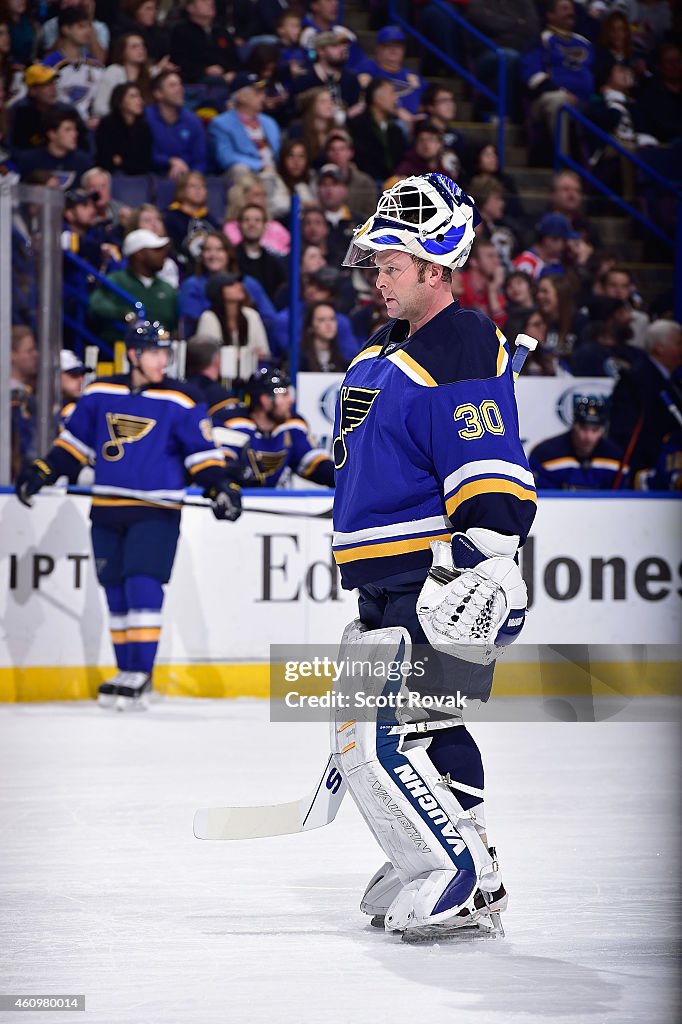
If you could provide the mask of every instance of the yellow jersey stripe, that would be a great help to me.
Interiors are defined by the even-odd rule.
[[[388,357],[396,365],[402,364],[401,368],[411,372],[408,375],[413,379],[416,377],[418,381],[429,387],[437,387],[437,382],[414,358],[404,351],[399,351]]]
[[[64,449],[78,461],[81,465],[85,465],[89,462],[86,456],[76,448],[60,437],[54,441],[55,447],[60,447]]]
[[[127,638],[125,630],[111,630],[110,632],[111,640],[113,644],[120,644],[125,643]]]
[[[209,408],[208,411],[209,415],[213,415],[217,410],[233,405],[235,406],[239,404],[238,400],[234,398],[227,398]]]
[[[162,501],[156,502],[149,502],[138,499],[127,499],[123,498],[119,499],[105,498],[97,497],[93,496],[92,503],[93,506],[109,507],[130,506],[159,508],[161,507],[173,510],[180,510],[183,506],[179,503]]]
[[[552,469],[579,468],[579,462],[575,458],[568,456],[562,456],[547,460],[542,463],[543,468],[548,469]]]
[[[224,458],[209,458],[190,467],[189,472],[193,475],[205,468],[212,466],[224,467],[225,463]]]
[[[426,537],[411,538],[406,540],[386,542],[334,551],[334,557],[337,564],[342,564],[347,562],[372,558],[385,557],[428,549],[432,541],[438,540],[449,541],[452,534],[448,532]]]
[[[329,456],[326,454],[320,454],[312,460],[306,468],[302,470],[300,475],[305,478],[308,478],[318,465],[329,460]]]
[[[537,504],[537,498],[534,491],[507,480],[496,478],[489,478],[468,483],[461,487],[459,491],[446,501],[446,509],[449,516],[463,503],[471,498],[487,493],[503,493],[510,494],[523,501],[531,501]]]
[[[366,359],[371,358],[378,354],[381,350],[381,346],[375,345],[365,349],[353,358],[348,367],[350,369],[359,362]]]

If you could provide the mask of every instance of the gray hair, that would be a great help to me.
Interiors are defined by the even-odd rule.
[[[111,186],[112,178],[110,172],[100,167],[95,166],[87,169],[81,177],[82,184],[87,188],[88,181],[97,175],[103,175],[108,180],[109,186]]]
[[[664,347],[671,342],[676,333],[682,331],[682,325],[675,320],[662,318],[655,321],[648,325],[645,336],[645,346],[648,353],[660,347]]]

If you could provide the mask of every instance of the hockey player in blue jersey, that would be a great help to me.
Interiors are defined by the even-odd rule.
[[[91,513],[91,535],[98,581],[105,590],[118,673],[99,688],[98,704],[121,710],[146,707],[152,684],[152,674],[160,633],[164,586],[170,579],[178,538],[186,474],[205,489],[217,519],[237,520],[241,510],[240,487],[214,442],[206,408],[185,384],[165,376],[171,339],[159,323],[144,321],[131,328],[126,339],[131,373],[97,380],[87,386],[65,427],[46,456],[33,462],[16,480],[17,497],[28,507],[41,487],[64,475],[73,481],[86,463],[94,461],[95,475]]]
[[[617,480],[619,489],[628,485],[628,466],[622,466],[622,450],[604,436],[608,421],[607,403],[602,397],[594,395],[576,395],[574,399],[573,423],[570,430],[541,442],[530,452],[529,461],[538,489],[585,490],[612,490]]]
[[[344,632],[341,655],[361,661],[374,655],[405,665],[418,652],[429,661],[426,680],[411,691],[462,694],[486,700],[490,693],[494,660],[519,634],[525,617],[526,591],[515,557],[532,524],[536,506],[534,483],[520,442],[509,346],[501,331],[481,312],[461,308],[451,297],[451,271],[466,263],[478,218],[472,200],[445,175],[432,174],[404,179],[381,196],[376,213],[355,232],[344,266],[374,266],[390,319],[351,363],[339,393],[334,434],[336,481],[333,548],[345,589],[359,588],[359,616]],[[355,801],[389,860],[371,879],[360,906],[377,925],[410,939],[450,933],[463,926],[499,930],[499,913],[507,904],[494,849],[488,846],[483,809],[483,769],[480,752],[456,708],[438,720],[421,708],[365,723],[342,710],[332,725],[332,750]],[[405,682],[385,685],[405,694]]]
[[[213,413],[216,440],[222,446],[228,461],[243,460],[251,486],[276,487],[292,472],[311,482],[330,487],[334,487],[334,466],[328,452],[318,447],[309,432],[308,425],[301,417],[292,414],[293,400],[289,379],[279,369],[263,367],[250,378],[246,387],[247,406],[236,402],[216,407]]]

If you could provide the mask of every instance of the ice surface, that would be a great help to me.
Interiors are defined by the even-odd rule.
[[[369,927],[357,906],[366,881],[384,859],[348,797],[334,825],[303,835],[242,843],[198,842],[192,835],[192,815],[198,806],[290,800],[306,793],[326,756],[326,729],[318,724],[270,725],[264,702],[167,699],[146,714],[118,716],[87,704],[0,705],[0,993],[86,993],[86,1013],[0,1013],[0,1024],[52,1022],[150,1024],[342,1024],[449,1021],[464,1024],[672,1022],[679,1020],[676,949],[679,937],[679,726],[676,722],[478,723],[472,728],[485,754],[489,835],[498,848],[510,901],[504,941],[486,938],[412,947]]]

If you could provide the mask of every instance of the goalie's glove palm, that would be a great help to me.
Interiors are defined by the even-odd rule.
[[[429,641],[436,649],[470,662],[487,665],[501,655],[509,644],[516,640],[524,623],[527,600],[526,587],[517,564],[509,554],[487,556],[464,535],[456,534],[452,542],[456,553],[476,552],[477,564],[455,566],[451,545],[443,542],[432,542],[433,564],[419,597],[417,608],[419,619]],[[476,559],[464,557],[471,562]]]

